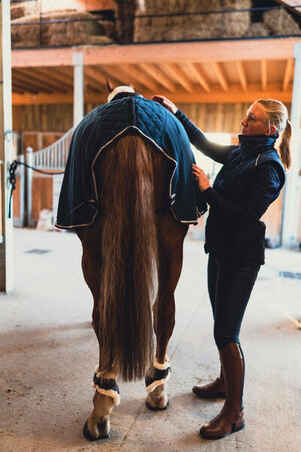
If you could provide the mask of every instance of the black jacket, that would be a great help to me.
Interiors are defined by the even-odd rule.
[[[271,203],[278,197],[285,180],[285,170],[274,146],[277,136],[239,136],[239,146],[222,146],[209,142],[201,131],[191,123],[189,119],[179,110],[176,115],[182,122],[191,141],[200,151],[223,165],[215,180],[213,187],[201,193],[210,206],[209,216],[206,225],[206,232],[205,251],[215,254],[218,258],[240,264],[264,264],[264,247],[265,225],[260,219]]]

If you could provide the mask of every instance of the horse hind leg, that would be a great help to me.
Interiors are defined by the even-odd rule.
[[[148,395],[146,401],[146,405],[149,409],[154,411],[163,410],[167,409],[169,403],[166,388],[167,384],[170,374],[170,369],[167,357],[163,364],[158,363],[156,359],[152,366],[148,371],[145,380],[146,388]]]
[[[158,224],[159,254],[158,283],[158,293],[156,301],[153,308],[154,316],[154,328],[157,340],[156,353],[156,358],[152,366],[148,371],[145,380],[147,393],[146,406],[152,410],[165,410],[168,406],[167,384],[170,374],[170,365],[167,356],[167,347],[175,325],[175,304],[174,293],[181,273],[183,256],[183,243],[188,227],[175,221],[171,215],[166,215],[159,218]]]
[[[91,441],[108,438],[110,433],[110,416],[115,405],[119,404],[119,390],[115,380],[116,374],[112,372],[102,373],[97,370],[94,375],[94,385],[96,390],[94,395],[93,402],[94,407],[83,428],[83,434],[85,438]],[[99,291],[99,286],[100,264],[101,260],[100,251],[101,244],[99,231],[102,226],[97,222],[87,230],[78,230],[78,235],[82,243],[83,248],[82,265],[83,274],[88,286],[92,293],[94,300],[94,305],[92,317],[92,324],[96,335],[99,340],[99,311],[98,307]]]
[[[94,375],[94,386],[96,390],[94,396],[93,401],[94,407],[83,428],[83,435],[87,440],[92,441],[109,438],[111,429],[110,424],[110,416],[114,407],[120,404],[119,389],[116,380],[116,374],[112,372],[108,373],[99,372],[97,369]]]

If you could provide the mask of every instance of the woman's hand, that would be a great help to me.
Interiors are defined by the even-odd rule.
[[[152,100],[159,103],[167,109],[172,113],[174,114],[176,113],[178,109],[176,105],[167,98],[164,96],[158,95],[156,95],[152,97]]]
[[[200,189],[201,191],[205,191],[207,189],[211,187],[207,176],[203,170],[196,165],[194,163],[192,166],[192,171],[196,178]]]

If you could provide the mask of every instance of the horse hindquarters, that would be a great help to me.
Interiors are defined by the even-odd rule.
[[[154,269],[157,259],[157,235],[155,219],[154,177],[155,159],[160,164],[163,158],[137,135],[125,135],[99,158],[99,175],[102,185],[101,213],[103,212],[101,235],[101,266],[100,289],[98,304],[100,322],[98,334],[100,349],[100,366],[102,371],[113,370],[127,381],[143,377],[153,358],[153,339],[151,307]]]

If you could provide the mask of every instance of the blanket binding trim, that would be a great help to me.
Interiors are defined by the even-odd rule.
[[[175,166],[172,174],[170,179],[169,188],[169,196],[171,200],[171,212],[176,221],[184,224],[188,223],[189,224],[197,222],[198,217],[190,220],[179,220],[176,215],[172,207],[176,200],[176,194],[172,192],[172,183],[176,169],[178,165],[177,161],[168,155],[163,148],[162,148],[151,138],[147,135],[142,132],[141,129],[134,125],[130,125],[123,129],[113,137],[98,150],[92,162],[91,167],[91,171],[94,189],[96,200],[89,200],[88,202],[92,201],[95,203],[99,202],[100,199],[98,195],[96,179],[94,169],[95,164],[101,152],[105,149],[119,137],[125,133],[129,129],[133,129],[137,130],[140,135],[145,137],[149,141],[168,159],[173,162]],[[99,212],[97,209],[90,223],[85,224],[81,224],[66,226],[59,225],[57,222],[55,225],[56,227],[66,229],[76,228],[89,226],[93,224]],[[82,201],[79,205],[74,207],[73,211],[77,210],[81,205],[87,203]]]

